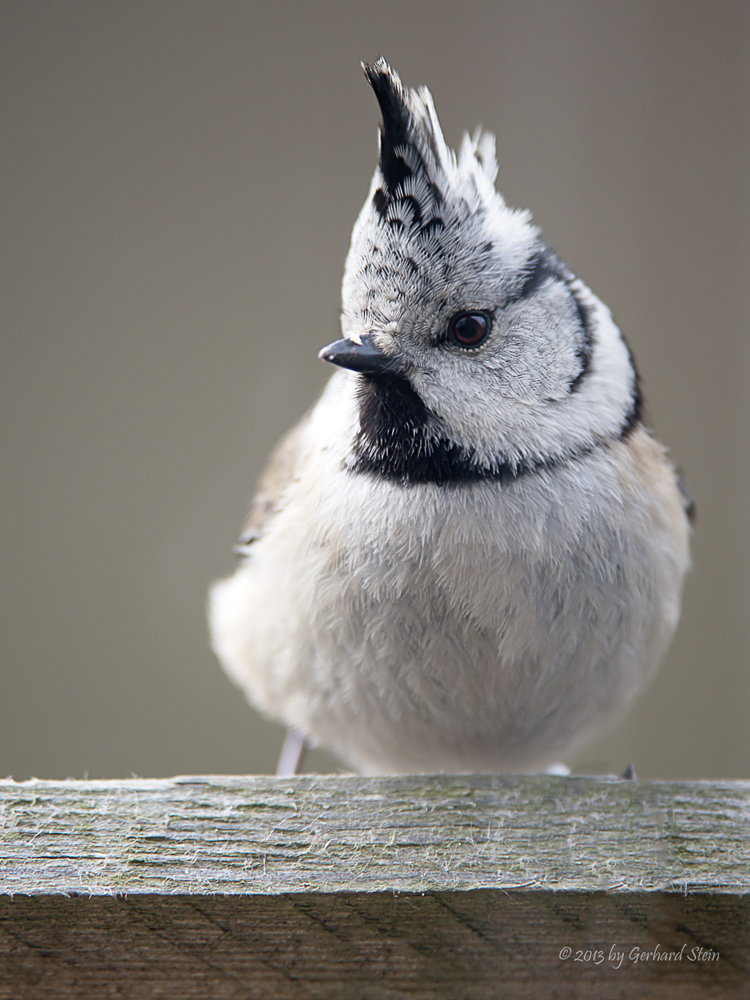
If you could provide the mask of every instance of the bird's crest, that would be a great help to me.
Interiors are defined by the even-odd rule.
[[[493,184],[497,171],[494,136],[477,128],[473,136],[465,135],[457,156],[446,144],[429,91],[423,87],[413,90],[405,87],[395,70],[381,57],[372,65],[362,65],[382,112],[379,158],[367,199],[353,231],[342,287],[342,323],[344,335],[355,338],[374,329],[394,333],[402,328],[405,310],[422,308],[426,302],[438,303],[446,289],[464,287],[467,283],[487,288],[500,281],[510,288],[522,284],[537,252],[539,234],[528,213],[509,209]]]
[[[442,227],[441,210],[448,189],[455,188],[460,174],[465,182],[472,177],[484,198],[499,197],[494,190],[494,181],[497,170],[493,136],[478,129],[472,138],[465,136],[458,161],[445,142],[430,93],[426,88],[407,89],[394,69],[381,57],[372,65],[363,64],[365,75],[377,98],[383,118],[380,136],[379,170],[381,182],[373,193],[373,204],[382,221],[404,226],[411,234],[416,231],[429,236],[431,232]]]

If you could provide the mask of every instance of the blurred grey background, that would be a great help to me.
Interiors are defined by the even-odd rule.
[[[233,567],[231,549],[253,484],[274,441],[312,402],[328,376],[316,350],[337,336],[339,286],[349,235],[375,167],[379,112],[358,64],[384,53],[409,85],[429,85],[450,144],[479,122],[497,134],[501,189],[510,205],[530,207],[552,245],[615,312],[638,358],[653,423],[686,473],[699,507],[693,561],[679,634],[656,683],[622,727],[572,762],[588,771],[620,770],[631,760],[643,777],[747,777],[750,761],[748,434],[750,3],[685,0],[470,2],[300,2],[5,0],[0,5],[2,252],[1,278],[2,576],[0,775],[51,777],[269,771],[275,764],[282,731],[249,711],[209,652],[203,615],[207,584]],[[330,769],[332,761],[317,754],[310,766]]]

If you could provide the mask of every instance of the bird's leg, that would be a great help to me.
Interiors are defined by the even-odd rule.
[[[276,776],[290,776],[299,773],[307,748],[306,738],[302,732],[291,727],[287,729],[276,772]]]
[[[572,773],[570,767],[561,762],[555,762],[546,769],[544,773],[549,775],[558,776],[568,776]]]

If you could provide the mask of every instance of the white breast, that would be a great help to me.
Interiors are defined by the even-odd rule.
[[[682,579],[688,563],[686,522],[675,482],[660,445],[643,430],[569,465],[526,476],[508,486],[491,480],[446,487],[427,484],[404,486],[345,471],[349,440],[345,427],[355,424],[352,376],[335,375],[308,425],[309,459],[287,491],[283,507],[234,576],[214,586],[211,617],[215,649],[231,677],[259,709],[303,730],[361,770],[372,773],[435,770],[527,770],[542,767],[571,751],[623,712],[651,678],[676,626]]]

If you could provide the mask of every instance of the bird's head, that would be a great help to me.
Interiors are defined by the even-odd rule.
[[[383,119],[379,158],[368,196],[354,228],[342,286],[342,339],[321,350],[322,358],[360,373],[360,424],[356,439],[354,467],[404,481],[435,481],[514,475],[591,449],[599,438],[623,433],[637,419],[638,387],[629,353],[606,308],[545,245],[528,212],[509,208],[495,187],[495,139],[486,131],[465,135],[458,156],[446,145],[429,91],[406,89],[396,73],[382,58],[363,70],[378,99]]]

